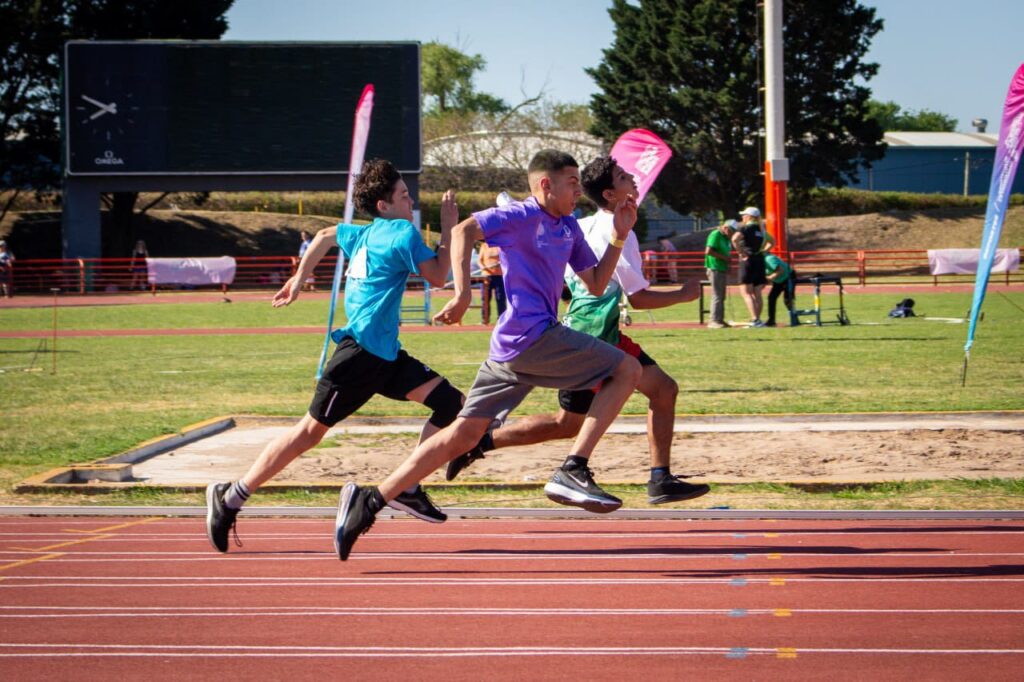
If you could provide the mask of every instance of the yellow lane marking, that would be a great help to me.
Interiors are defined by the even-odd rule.
[[[781,578],[773,578],[769,579],[769,586],[781,586],[785,585],[785,579]]]
[[[797,658],[797,648],[776,648],[777,658],[792,659]]]
[[[115,537],[112,535],[99,535],[97,536],[93,536],[86,538],[79,539],[37,548],[29,550],[30,551],[40,552],[49,551],[55,549],[84,543],[99,539],[105,539]]]
[[[782,558],[782,554],[780,553],[770,553],[766,555],[766,558],[770,560],[778,560]]]
[[[778,617],[788,617],[792,615],[790,609],[784,608],[774,609],[773,614]]]
[[[58,557],[63,556],[63,553],[53,553],[31,559],[28,559],[3,565],[0,565],[0,571],[18,567]]]
[[[780,537],[778,536],[781,534],[772,532],[773,533],[765,533],[764,532],[763,537],[768,538]]]
[[[152,517],[144,519],[91,530],[73,529],[64,529],[65,532],[76,533],[83,533],[90,534],[103,533],[119,529],[153,522],[161,519],[163,517]]]
[[[63,532],[81,534],[86,534],[89,536],[78,539],[36,548],[16,548],[25,551],[41,552],[102,539],[108,539],[116,536],[105,532],[148,523],[160,520],[161,516],[149,518],[90,530],[72,529],[63,529]]]

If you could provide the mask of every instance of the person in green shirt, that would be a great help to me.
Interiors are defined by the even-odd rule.
[[[784,304],[788,310],[792,311],[794,304],[795,274],[788,264],[773,254],[768,253],[765,258],[766,279],[772,286],[768,296],[768,316],[765,324],[769,327],[776,326],[775,316],[777,300],[780,294],[783,295]]]
[[[730,325],[724,321],[724,305],[727,287],[728,264],[731,247],[731,238],[737,229],[735,220],[729,220],[711,231],[706,242],[705,255],[705,266],[712,291],[710,320],[707,325],[708,328],[724,328]]]

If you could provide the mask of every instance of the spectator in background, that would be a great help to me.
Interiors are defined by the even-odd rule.
[[[132,251],[130,267],[132,275],[130,290],[138,289],[144,291],[148,282],[148,269],[146,260],[149,256],[145,241],[140,239],[136,243]]]
[[[710,282],[712,291],[710,317],[707,327],[711,329],[725,328],[730,326],[724,319],[724,306],[727,290],[728,263],[731,246],[730,240],[738,227],[734,220],[729,220],[711,231],[706,242],[705,255],[705,264],[707,276]]]
[[[500,257],[500,248],[492,247],[485,242],[481,242],[479,252],[479,263],[482,273],[487,279],[488,285],[485,289],[485,294],[482,304],[482,317],[485,322],[490,319],[490,303],[493,295],[495,302],[498,318],[506,311],[506,293],[504,287]]]
[[[6,241],[0,239],[0,288],[4,297],[9,298],[12,296],[13,288],[13,265],[15,258],[12,252],[8,249]]]
[[[732,243],[739,256],[739,271],[744,300],[752,321],[747,327],[758,328],[766,326],[760,318],[763,305],[762,291],[766,281],[764,253],[770,249],[774,243],[771,237],[763,229],[760,222],[760,211],[755,207],[747,207],[740,213],[741,225],[732,238]]]
[[[795,274],[788,264],[773,254],[765,254],[766,280],[772,284],[768,297],[768,316],[764,326],[771,327],[776,327],[775,317],[778,295],[783,295],[784,304],[787,310],[792,311],[794,303]]]
[[[300,261],[310,246],[312,237],[309,232],[304,230],[299,233],[302,240],[299,248],[298,257]],[[305,282],[302,288],[306,291],[315,291],[315,277],[311,276]]]

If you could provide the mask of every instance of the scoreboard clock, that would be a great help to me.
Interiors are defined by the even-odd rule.
[[[419,43],[252,43],[209,41],[147,41],[113,42],[71,41],[65,45],[64,102],[65,171],[69,175],[201,175],[322,174],[347,173],[355,106],[365,84],[375,84],[374,107],[366,158],[389,158],[404,173],[421,171],[420,56]]]

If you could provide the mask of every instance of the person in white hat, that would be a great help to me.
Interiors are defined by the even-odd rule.
[[[739,270],[743,298],[751,317],[750,328],[757,328],[767,326],[760,318],[763,302],[762,290],[767,282],[766,275],[764,253],[774,245],[774,241],[761,226],[759,209],[751,206],[740,211],[741,225],[732,238],[732,242],[739,256]]]

